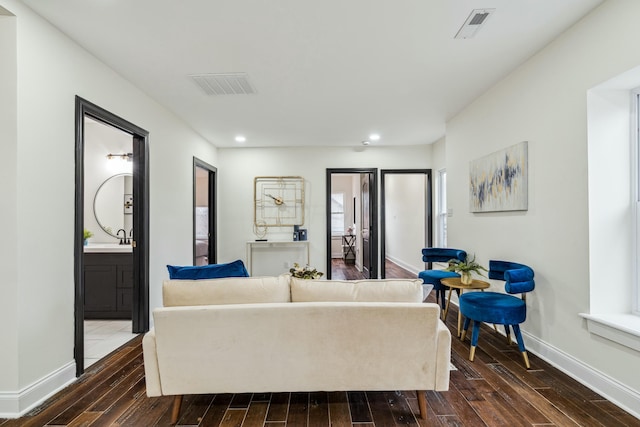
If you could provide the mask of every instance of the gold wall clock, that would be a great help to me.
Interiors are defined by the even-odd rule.
[[[281,177],[255,177],[254,182],[254,225],[265,225],[269,227],[276,226],[291,226],[304,224],[304,178],[297,176],[283,176]]]

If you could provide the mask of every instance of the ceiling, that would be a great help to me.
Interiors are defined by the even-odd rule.
[[[599,0],[334,0],[312,1],[304,0],[21,0],[71,38],[183,120],[198,133],[218,147],[243,146],[356,146],[374,132],[382,137],[370,145],[412,145],[433,143],[444,135],[446,121],[603,1]],[[256,94],[211,96],[202,91],[189,76],[210,73],[245,73]],[[496,8],[472,39],[453,38],[474,8]],[[244,134],[246,142],[238,144],[233,137]]]

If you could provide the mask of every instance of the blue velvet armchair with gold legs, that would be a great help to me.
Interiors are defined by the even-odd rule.
[[[461,277],[458,273],[440,270],[426,270],[419,273],[418,277],[423,280],[423,283],[433,285],[436,292],[436,303],[440,298],[440,304],[443,310],[445,307],[445,293],[449,288],[441,283],[441,279],[456,277]],[[446,262],[452,259],[457,259],[461,261],[465,260],[467,255],[464,250],[448,248],[424,248],[422,251],[422,258],[424,263],[441,262]]]
[[[489,279],[504,280],[507,294],[496,292],[468,292],[460,296],[459,301],[460,312],[465,319],[461,338],[463,342],[469,325],[473,323],[469,360],[473,361],[477,344],[481,322],[504,325],[508,343],[511,343],[510,328],[512,328],[525,364],[528,370],[530,365],[522,337],[519,325],[526,320],[526,293],[531,291],[535,288],[534,271],[527,265],[503,261],[491,260],[489,266]],[[509,294],[522,294],[520,298]]]

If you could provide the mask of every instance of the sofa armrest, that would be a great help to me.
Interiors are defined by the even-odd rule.
[[[443,322],[439,319],[436,338],[437,342],[436,369],[436,382],[435,391],[445,391],[449,389],[451,350],[451,334],[449,330]]]
[[[162,396],[162,392],[157,355],[155,331],[156,330],[152,329],[147,333],[145,334],[142,341],[145,373],[146,387],[147,396],[151,397]]]

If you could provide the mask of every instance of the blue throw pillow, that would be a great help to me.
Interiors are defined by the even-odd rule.
[[[170,279],[187,280],[209,279],[231,277],[250,277],[241,259],[225,264],[213,264],[201,266],[177,266],[167,265]]]

